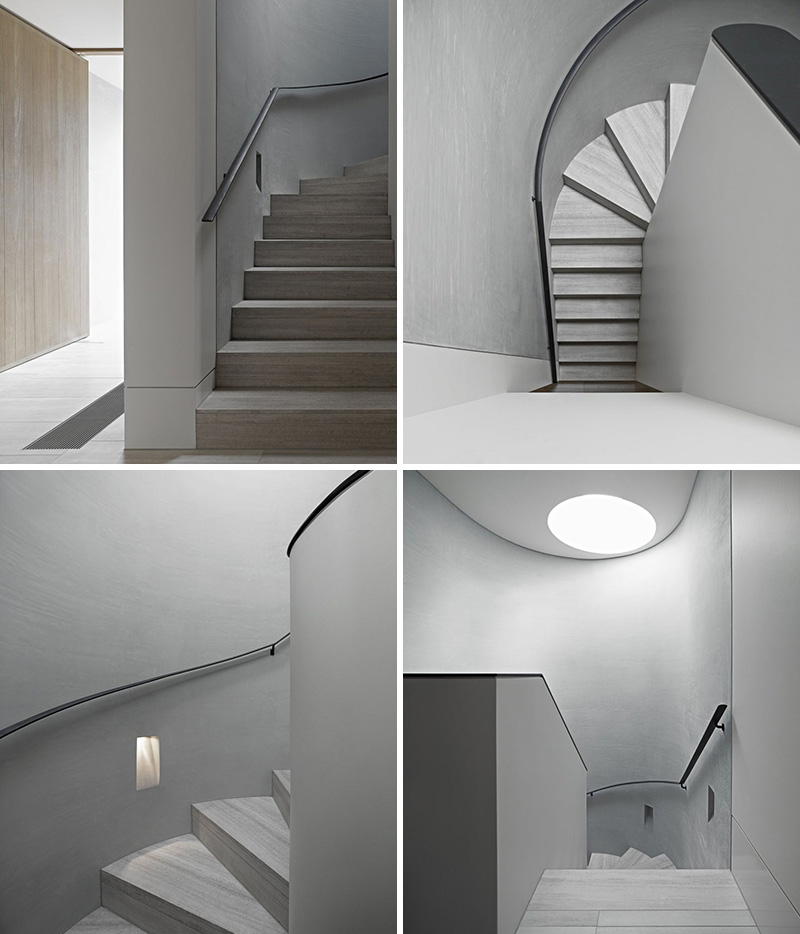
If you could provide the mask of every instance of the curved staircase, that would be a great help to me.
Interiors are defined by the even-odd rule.
[[[631,847],[622,856],[600,853],[592,853],[588,865],[588,870],[676,870],[675,866],[665,854],[661,854],[655,857],[650,857],[641,851]]]
[[[101,907],[71,928],[69,934],[245,934],[284,934],[288,929],[289,899],[289,850],[290,772],[273,772],[272,784],[273,796],[213,801],[192,805],[192,834],[176,837],[124,857],[101,871]]]
[[[639,104],[607,117],[604,134],[583,147],[563,173],[564,184],[556,203],[549,233],[556,332],[558,377],[564,388],[629,391],[648,388],[636,383],[636,368],[643,243],[694,89],[692,85],[670,84],[665,100]]]

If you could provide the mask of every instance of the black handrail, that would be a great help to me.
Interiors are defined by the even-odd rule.
[[[275,655],[275,650],[281,643],[290,638],[290,632],[274,642],[256,649],[218,661],[197,666],[116,687],[77,699],[39,713],[11,725],[0,731],[0,740],[32,724],[79,705],[117,693],[182,675],[209,669],[247,658],[269,650],[271,656]]]
[[[350,487],[371,473],[371,470],[360,470],[355,472],[347,478],[328,495],[312,512],[302,524],[293,537],[287,549],[287,557],[291,557],[292,550],[298,540],[306,530],[316,519],[319,515],[323,512]]]
[[[664,784],[677,785],[686,791],[686,782],[705,748],[717,728],[724,731],[725,727],[720,721],[728,706],[723,704],[717,707],[684,773],[678,781],[669,781],[653,780],[625,782],[600,787],[587,792],[587,796],[592,796],[597,793],[608,789],[633,785],[648,784]]]
[[[228,171],[223,177],[223,181],[202,220],[206,224],[214,221],[254,142],[260,131],[277,96],[280,91],[318,89],[355,85],[387,77],[389,72],[352,81],[304,86],[288,86],[272,87],[266,100],[243,144],[233,161]]]
[[[556,356],[556,334],[550,283],[550,272],[547,249],[543,201],[543,170],[546,148],[554,121],[563,99],[577,74],[595,49],[612,31],[632,13],[645,4],[649,0],[633,0],[598,32],[587,45],[575,61],[560,86],[546,117],[539,143],[536,160],[533,199],[535,206],[543,294],[546,314],[552,380],[555,384],[558,380]]]

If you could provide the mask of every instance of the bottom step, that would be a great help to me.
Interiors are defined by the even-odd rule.
[[[201,449],[256,450],[279,454],[352,454],[356,456],[375,454],[395,454],[397,432],[396,393],[391,390],[216,390],[206,399],[197,412],[197,447]]]

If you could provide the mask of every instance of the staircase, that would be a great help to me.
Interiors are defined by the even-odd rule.
[[[284,934],[288,931],[289,899],[289,832],[290,772],[272,772],[273,796],[215,801],[192,805],[192,834],[174,838],[126,856],[101,871],[101,907],[71,928],[69,934],[211,934]]]
[[[556,204],[550,229],[552,280],[556,334],[559,389],[570,391],[638,391],[650,389],[636,383],[639,306],[644,239],[694,90],[692,85],[670,84],[665,101],[650,101],[623,110],[607,118],[604,134],[585,146],[563,173],[564,184]]]
[[[622,856],[600,853],[593,853],[590,858],[588,868],[592,870],[608,870],[612,869],[639,870],[676,870],[675,864],[664,854],[654,857],[650,857],[638,850],[631,847]]]
[[[264,218],[263,240],[255,242],[253,267],[245,271],[244,300],[232,309],[232,340],[217,352],[215,389],[197,411],[197,447],[208,449],[247,449],[278,455],[330,456],[396,456],[396,282],[395,251],[388,208],[388,156],[345,168],[342,177],[300,180],[300,193],[271,195],[269,216]]]

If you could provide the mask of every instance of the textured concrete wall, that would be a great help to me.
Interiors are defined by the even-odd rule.
[[[503,541],[467,518],[416,473],[405,475],[405,671],[467,671],[540,672],[545,675],[589,768],[589,787],[650,778],[678,779],[717,704],[730,702],[730,621],[729,479],[726,473],[701,474],[683,522],[669,538],[650,550],[628,557],[589,562],[539,554]],[[652,786],[656,813],[654,834],[644,837],[642,802],[634,795],[594,801],[589,815],[589,849],[621,852],[628,844],[667,853],[683,868],[722,868],[729,860],[729,734],[718,734],[689,795]],[[708,825],[702,812],[708,781],[717,792],[717,819]]]
[[[320,5],[316,0],[218,0],[218,71],[217,150],[219,183],[238,151],[273,86],[287,86],[355,80],[388,71],[389,20],[387,0],[340,0]],[[383,79],[354,87],[281,93],[217,219],[218,242],[217,267],[218,346],[229,340],[231,306],[242,299],[244,269],[253,265],[253,241],[261,238],[261,217],[268,212],[270,193],[297,193],[299,178],[340,175],[344,166],[388,153],[388,81]],[[263,193],[256,188],[256,151],[263,153]]]
[[[289,583],[285,544],[308,513],[343,477],[342,471],[243,473],[232,483],[230,472],[87,472],[4,472],[0,478],[0,722],[4,726],[45,709],[97,691],[246,651],[284,634],[289,629]],[[289,767],[289,652],[286,644],[273,658],[265,657],[216,672],[130,692],[63,713],[0,741],[0,834],[5,852],[0,860],[0,929],[22,934],[64,930],[100,904],[99,868],[137,849],[189,831],[191,802],[270,793],[270,769]],[[135,792],[135,743],[138,735],[157,735],[161,738],[162,780],[159,788]]]
[[[547,110],[571,63],[596,31],[626,4],[623,0],[571,0],[567,4],[542,0],[410,0],[405,5],[405,303],[406,339],[414,342],[543,358],[547,352],[531,195],[536,149]],[[549,217],[561,184],[560,175],[575,153],[603,131],[603,118],[625,107],[664,95],[669,81],[695,82],[714,26],[732,22],[767,22],[798,31],[800,7],[792,0],[673,0],[650,3],[627,20],[596,52],[570,90],[553,129],[545,169],[545,208]]]

